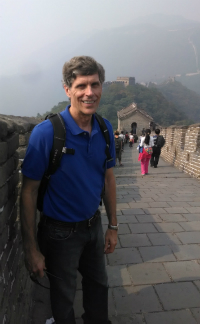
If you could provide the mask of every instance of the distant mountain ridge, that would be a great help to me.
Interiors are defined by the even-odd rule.
[[[135,77],[137,82],[144,82],[155,81],[159,83],[171,76],[179,75],[178,79],[190,88],[200,92],[200,76],[199,72],[200,52],[200,23],[191,21],[178,16],[154,15],[129,23],[125,26],[106,30],[96,31],[88,37],[81,34],[80,38],[76,35],[77,40],[76,45],[67,37],[54,43],[43,49],[33,55],[32,60],[37,63],[37,75],[32,71],[27,70],[25,75],[21,75],[4,78],[0,78],[1,104],[1,113],[12,114],[16,111],[16,113],[21,114],[25,111],[29,110],[29,116],[44,112],[48,110],[59,102],[66,100],[65,94],[62,88],[61,82],[62,76],[62,67],[64,62],[77,55],[87,55],[92,56],[104,66],[106,73],[106,81],[116,80],[117,76],[131,76]],[[185,76],[189,73],[195,73],[198,75],[190,76]],[[50,55],[51,60],[47,60]],[[12,88],[12,97],[10,92]]]
[[[180,82],[174,81],[170,81],[170,80],[156,86],[157,89],[164,95],[167,100],[174,103],[179,111],[182,112],[187,115],[188,118],[192,120],[196,123],[200,123],[200,95],[182,85]]]

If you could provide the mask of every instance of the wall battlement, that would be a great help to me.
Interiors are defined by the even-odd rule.
[[[195,124],[188,126],[171,126],[167,128],[162,128],[161,133],[164,137],[166,141],[161,153],[161,157],[181,170],[187,173],[196,178],[200,178],[200,124]]]
[[[34,126],[40,122],[38,119],[25,117],[8,116],[0,114],[0,323],[29,323],[30,310],[32,303],[32,284],[27,271],[24,265],[24,261],[20,228],[19,215],[19,199],[21,179],[20,169],[21,161],[24,157],[30,134]]]

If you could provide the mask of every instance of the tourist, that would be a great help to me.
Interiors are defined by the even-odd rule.
[[[145,136],[142,136],[141,139],[139,147],[139,154],[138,161],[141,161],[141,175],[145,175],[148,174],[148,168],[149,162],[151,158],[152,150],[153,145],[154,147],[154,141],[152,136],[150,136],[151,132],[151,130],[150,129],[146,129],[145,134]]]
[[[158,162],[159,162],[159,158],[161,153],[161,149],[164,145],[165,144],[165,140],[163,136],[161,135],[160,134],[160,129],[155,129],[155,135],[153,137],[154,142],[153,151],[150,162],[151,167],[157,168]]]
[[[120,131],[122,132],[119,134],[119,136],[122,140],[122,152],[124,150],[124,146],[125,138],[124,131]]]
[[[115,144],[116,158],[115,167],[117,164],[117,158],[119,162],[119,167],[121,167],[124,165],[121,163],[122,149],[122,145],[123,141],[121,137],[119,136],[119,132],[117,131],[115,131]]]
[[[74,154],[64,155],[57,170],[50,178],[49,185],[44,197],[42,214],[38,229],[38,243],[36,239],[36,204],[40,183],[49,163],[49,157],[53,142],[53,127],[50,120],[46,120],[35,127],[31,135],[22,168],[23,180],[21,198],[21,223],[25,260],[25,264],[32,278],[43,277],[46,270],[50,283],[50,292],[52,313],[56,323],[65,324],[75,324],[75,319],[73,306],[76,289],[77,272],[79,271],[83,277],[82,283],[83,295],[83,305],[85,312],[82,317],[85,323],[109,323],[108,316],[108,287],[105,263],[105,254],[112,253],[117,243],[116,192],[115,178],[112,169],[116,159],[108,161],[105,153],[106,145],[105,140],[95,116],[102,94],[102,87],[105,77],[105,72],[102,66],[89,56],[81,56],[73,58],[64,64],[63,71],[63,84],[65,92],[71,102],[61,114],[66,128],[66,147],[74,149]],[[99,205],[102,193],[109,221],[104,244]],[[109,154],[115,159],[114,137],[111,124],[104,119],[108,130],[110,141]]]
[[[127,143],[129,141],[129,137],[128,132],[126,132],[125,137],[125,142]]]
[[[134,142],[133,132],[130,132],[129,139],[129,147],[132,147]]]

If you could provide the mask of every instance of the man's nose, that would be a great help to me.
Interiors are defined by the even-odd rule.
[[[89,96],[93,95],[93,91],[91,86],[87,86],[86,91],[86,95]]]

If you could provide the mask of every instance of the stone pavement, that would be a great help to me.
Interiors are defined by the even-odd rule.
[[[135,143],[133,149],[126,146],[122,157],[123,167],[115,167],[115,171],[117,187],[117,213],[120,226],[118,233],[118,243],[114,253],[106,256],[107,268],[109,280],[109,313],[112,323],[200,323],[200,317],[200,182],[165,162],[161,158],[157,169],[149,167],[149,175],[141,176],[140,171],[140,164],[137,160],[138,154]],[[35,295],[35,304],[33,309],[32,318],[32,323],[45,323],[45,319],[51,317],[51,311],[49,305],[48,290],[37,288]],[[78,323],[82,322],[80,318],[83,312],[82,304],[81,278],[79,274],[75,304],[75,311]],[[104,231],[107,227],[107,218],[102,208],[102,220]]]

